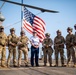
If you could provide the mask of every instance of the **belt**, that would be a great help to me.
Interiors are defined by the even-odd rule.
[[[37,46],[39,45],[34,45]]]

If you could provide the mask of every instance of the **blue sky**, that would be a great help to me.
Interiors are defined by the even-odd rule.
[[[52,38],[54,38],[56,36],[56,32],[59,28],[62,32],[62,35],[65,37],[67,33],[66,28],[67,30],[68,25],[69,26],[73,28],[73,33],[75,32],[74,29],[74,25],[76,22],[75,17],[76,19],[76,14],[75,16],[76,10],[75,8],[76,4],[76,0],[24,0],[24,3],[35,6],[48,9],[53,10],[59,11],[59,13],[49,13],[47,12],[39,14],[37,14],[41,12],[38,10],[33,9],[29,8],[28,7],[29,11],[30,11],[44,20],[46,24],[46,32],[49,32],[50,33]],[[6,26],[5,31],[8,36],[9,32],[9,29],[13,27],[16,29],[16,34],[19,35],[20,31],[21,23],[20,23],[13,25],[11,24],[13,24],[21,20],[21,6],[16,5],[8,3],[5,3],[5,4],[1,10],[2,14],[4,15],[5,19],[4,23],[3,24],[5,28]],[[26,30],[26,34],[30,37],[30,35]],[[16,1],[17,2],[21,2],[21,0],[17,0]],[[4,3],[0,1],[0,7],[2,3]],[[13,26],[10,26],[8,25],[12,25]],[[11,1],[15,1],[16,0],[14,0]]]
[[[75,16],[76,12],[76,7],[75,9],[76,5],[76,0],[24,0],[23,4],[24,3],[30,5],[36,6],[39,7],[48,9],[53,10],[59,11],[59,13],[50,13],[46,12],[39,14],[37,14],[41,12],[38,10],[33,9],[29,8],[26,8],[30,11],[44,20],[46,24],[46,32],[50,33],[51,35],[51,37],[53,40],[56,35],[56,32],[59,28],[62,32],[62,35],[65,37],[67,34],[67,27],[72,27],[73,29],[73,33],[75,33],[74,26],[75,23],[76,25],[76,14]],[[21,6],[16,5],[8,3],[5,3],[5,4],[1,10],[1,11],[5,18],[5,20],[3,24],[3,25],[5,28],[5,32],[8,36],[9,32],[9,29],[13,27],[16,29],[16,33],[19,37],[20,33],[21,23],[20,21],[18,24],[13,25],[11,24],[13,24],[21,20]],[[31,35],[25,30],[27,36],[30,38]],[[12,1],[21,2],[21,0],[10,0]],[[1,0],[0,2],[0,6],[1,6],[3,2]],[[12,26],[8,26],[10,25],[12,25]]]

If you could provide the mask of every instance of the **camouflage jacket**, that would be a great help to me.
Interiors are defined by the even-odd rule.
[[[64,48],[65,40],[63,36],[59,36],[61,37],[56,36],[54,39],[54,49],[57,48]]]
[[[7,43],[7,36],[4,32],[0,32],[0,45],[5,46]]]
[[[51,38],[45,38],[43,41],[42,45],[44,46],[42,47],[46,47],[46,48],[53,45],[53,42]]]
[[[14,46],[17,46],[18,38],[15,34],[12,35],[12,34],[10,34],[8,35],[8,46],[10,46],[10,45],[13,46],[12,44],[14,44]],[[11,43],[13,43],[11,44]]]
[[[66,48],[68,48],[72,46],[73,46],[74,42],[74,35],[73,34],[69,35],[69,33],[66,37]]]
[[[29,46],[27,46],[28,44],[28,40],[29,40],[27,36],[22,36],[24,37],[20,36],[19,39],[19,41],[18,48],[27,47]]]
[[[74,35],[73,43],[75,47],[76,45],[76,35]]]

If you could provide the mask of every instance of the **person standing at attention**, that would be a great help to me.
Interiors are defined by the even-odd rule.
[[[34,55],[35,57],[35,62],[36,66],[39,66],[38,60],[39,56],[39,47],[40,41],[38,37],[37,36],[37,32],[35,31],[33,31],[33,35],[30,39],[31,45],[31,65],[33,68],[34,64]]]

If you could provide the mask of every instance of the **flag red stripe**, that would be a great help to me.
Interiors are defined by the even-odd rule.
[[[36,30],[36,31],[44,36],[44,34],[39,28],[35,27],[34,26],[34,30]]]
[[[25,20],[24,19],[24,23],[25,25],[25,22],[28,27],[32,28],[31,24],[29,23]]]
[[[45,29],[45,24],[42,23],[39,19],[36,18],[35,17],[34,22],[38,23],[42,28],[43,26],[44,31]]]
[[[46,25],[44,21],[40,18],[36,16],[36,18],[40,19],[44,24],[45,25]]]
[[[27,23],[28,22],[24,20],[23,23],[23,27],[28,31],[31,33],[33,32],[32,26],[31,26]]]
[[[34,27],[40,30],[40,31],[44,33],[43,29],[40,27],[38,27],[35,23]]]
[[[40,25],[44,26],[44,24],[42,24],[42,23],[39,19],[35,18],[34,21],[35,22],[39,23]]]
[[[28,28],[27,28],[25,24],[23,28],[27,30],[28,32],[32,34],[32,31]]]

